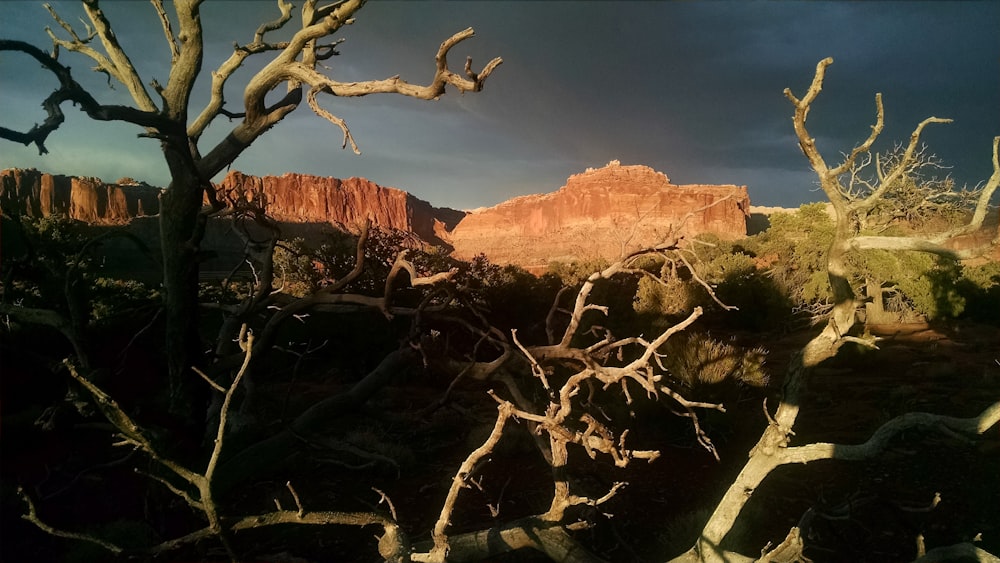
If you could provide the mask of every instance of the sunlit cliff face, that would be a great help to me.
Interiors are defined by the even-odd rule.
[[[450,234],[456,257],[467,259],[483,251],[494,262],[516,264],[527,267],[543,265],[553,260],[617,259],[623,254],[663,242],[674,231],[689,236],[712,231],[727,240],[745,237],[749,202],[746,187],[731,185],[673,185],[665,174],[642,165],[624,166],[613,160],[607,166],[571,176],[564,187],[551,194],[522,196],[466,216]]]
[[[345,230],[354,230],[365,220],[380,228],[407,231],[429,244],[453,246],[455,258],[467,259],[484,252],[492,261],[529,267],[546,265],[551,261],[605,259],[612,260],[639,249],[665,242],[672,234],[693,235],[710,232],[728,240],[745,237],[749,200],[745,186],[675,185],[662,173],[645,166],[624,166],[614,160],[606,166],[569,177],[565,186],[551,194],[522,196],[472,214],[445,208],[437,208],[403,191],[384,187],[362,178],[340,179],[299,174],[259,177],[232,172],[216,186],[218,198],[227,203],[252,203],[279,222],[326,224]],[[35,216],[62,213],[79,220],[100,224],[122,224],[137,216],[156,214],[158,188],[147,186],[121,186],[96,180],[53,176],[35,171],[3,170],[0,203],[6,209]]]
[[[157,214],[159,209],[158,195],[160,190],[154,187],[138,184],[123,187],[117,184],[107,183],[95,178],[81,178],[47,174],[36,170],[7,169],[0,171],[0,208],[10,215],[22,215],[41,218],[56,214],[93,224],[115,225],[127,223],[134,217]]]

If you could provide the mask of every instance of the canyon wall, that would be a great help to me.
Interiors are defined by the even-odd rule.
[[[62,214],[74,219],[93,224],[108,225],[125,224],[135,217],[158,214],[159,210],[159,188],[137,183],[120,184],[109,184],[95,178],[86,178],[47,174],[33,169],[8,169],[0,171],[0,209],[6,214],[15,216],[46,217],[53,214]]]
[[[450,234],[457,258],[467,259],[482,252],[495,262],[516,264],[534,271],[542,269],[551,261],[591,260],[599,258],[614,260],[633,251],[660,243],[674,231],[687,236],[710,232],[728,240],[746,237],[750,202],[745,186],[725,185],[673,185],[665,174],[644,166],[623,166],[616,160],[606,166],[571,176],[560,190],[549,194],[522,196],[466,216]]]
[[[217,186],[219,196],[224,202],[257,201],[269,216],[281,222],[302,223],[328,223],[355,233],[359,224],[368,218],[379,227],[412,232],[429,244],[447,244],[448,233],[466,213],[456,210],[436,207],[401,190],[383,187],[363,178],[341,179],[290,173],[279,176],[256,177],[232,171]]]
[[[336,179],[298,174],[258,177],[232,171],[216,186],[219,197],[224,203],[253,202],[279,222],[294,224],[327,224],[342,230],[356,231],[359,223],[367,219],[379,227],[410,232],[429,244],[446,244],[448,233],[466,213],[461,211],[436,207],[401,190],[383,187],[363,178]],[[161,189],[123,179],[123,184],[110,184],[97,179],[47,174],[33,169],[8,169],[0,171],[0,209],[12,216],[46,217],[53,214],[62,214],[74,219],[97,225],[115,225],[128,223],[132,218],[158,214]]]
[[[495,262],[542,270],[551,261],[588,260],[599,258],[614,260],[621,255],[662,242],[674,232],[689,236],[711,231],[728,240],[745,237],[749,202],[745,186],[672,185],[666,175],[645,166],[622,166],[615,160],[607,166],[571,176],[564,187],[554,193],[519,197],[488,209],[471,213],[436,207],[401,190],[380,186],[364,178],[341,179],[290,173],[279,176],[254,177],[233,170],[216,186],[219,199],[230,205],[250,201],[295,234],[334,228],[355,232],[362,221],[369,220],[378,227],[411,232],[424,242],[453,248],[455,257],[468,259],[482,252]],[[52,175],[33,170],[10,169],[0,172],[0,206],[7,214],[40,217],[58,213],[93,224],[110,225],[127,223],[134,217],[157,214],[160,189],[128,181],[128,185],[108,184],[96,179]],[[205,247],[240,246],[209,235]]]

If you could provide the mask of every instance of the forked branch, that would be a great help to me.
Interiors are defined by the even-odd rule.
[[[61,126],[65,118],[60,105],[68,101],[78,105],[90,118],[100,121],[123,121],[146,127],[169,131],[177,129],[172,121],[153,111],[145,111],[125,106],[111,105],[102,105],[73,78],[69,67],[63,65],[51,55],[32,45],[21,41],[0,39],[0,52],[5,51],[21,52],[33,58],[56,77],[60,85],[44,101],[42,105],[46,113],[46,120],[40,125],[36,124],[30,130],[22,132],[0,126],[0,138],[26,145],[35,144],[41,154],[47,154],[45,143],[50,134]]]

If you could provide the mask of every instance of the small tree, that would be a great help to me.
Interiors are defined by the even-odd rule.
[[[447,57],[452,47],[475,34],[471,27],[443,40],[435,56],[434,76],[427,85],[414,85],[397,76],[376,80],[341,82],[323,73],[324,64],[339,53],[340,40],[331,38],[345,26],[351,24],[365,0],[350,0],[325,4],[317,0],[303,0],[297,24],[293,23],[293,3],[277,0],[278,18],[261,24],[247,43],[236,44],[232,54],[211,72],[208,103],[200,109],[191,105],[194,87],[204,68],[204,42],[217,31],[205,28],[201,15],[202,0],[175,0],[169,13],[161,0],[151,0],[153,15],[159,20],[169,53],[169,72],[164,83],[161,77],[141,77],[97,0],[81,0],[88,21],[85,37],[46,4],[46,8],[65,33],[62,38],[47,29],[54,45],[51,54],[25,42],[0,39],[0,51],[21,52],[37,61],[58,80],[60,86],[45,99],[46,121],[24,132],[0,127],[0,138],[37,146],[40,153],[46,153],[45,141],[64,121],[61,104],[72,101],[94,120],[130,122],[142,130],[139,136],[159,141],[172,180],[163,193],[159,215],[166,336],[165,344],[172,412],[193,424],[197,418],[191,395],[198,384],[192,377],[190,367],[202,363],[198,321],[198,254],[207,218],[221,207],[210,181],[262,135],[306,102],[313,113],[337,126],[343,133],[343,144],[360,153],[346,122],[321,106],[319,96],[353,97],[386,92],[427,100],[440,98],[449,85],[463,92],[477,92],[502,60],[495,57],[479,73],[472,70],[471,59],[466,61],[463,75],[450,70]],[[95,69],[124,86],[134,102],[134,106],[104,105],[76,81],[69,67],[58,60],[61,49],[78,53],[96,62]],[[229,106],[223,92],[236,71],[250,58],[265,58],[265,65],[245,82],[240,107]],[[227,135],[213,147],[200,146],[204,132],[222,116],[236,122]],[[272,40],[269,35],[280,29],[291,28],[289,40]],[[284,86],[285,94],[275,102],[266,96]],[[203,207],[206,197],[213,206]]]
[[[785,293],[796,307],[811,310],[824,311],[829,309],[830,290],[825,261],[825,255],[833,239],[834,223],[827,211],[827,204],[814,203],[801,206],[795,213],[779,213],[771,216],[768,230],[755,236],[752,245],[757,255],[759,268],[765,268],[780,290]]]

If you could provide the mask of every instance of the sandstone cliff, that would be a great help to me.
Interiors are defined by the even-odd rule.
[[[379,227],[412,232],[424,241],[433,244],[447,244],[449,232],[466,213],[452,209],[438,208],[401,190],[383,187],[363,178],[341,179],[289,173],[279,176],[254,177],[233,170],[217,186],[222,201],[254,200],[259,201],[268,215],[279,221],[299,223],[311,222],[332,224],[344,230],[356,231],[357,225],[368,218]]]
[[[34,169],[9,169],[0,171],[0,210],[9,215],[24,215],[32,217],[46,217],[53,214],[62,214],[74,219],[94,224],[110,225],[127,223],[134,217],[157,214],[159,210],[159,188],[141,184],[108,184],[96,178],[82,178],[47,174]]]
[[[623,166],[616,160],[606,166],[571,176],[562,188],[551,194],[522,196],[466,216],[450,234],[456,257],[467,259],[481,252],[494,261],[537,269],[554,260],[586,260],[598,258],[613,260],[624,254],[658,243],[674,229],[688,236],[711,231],[726,239],[745,238],[750,201],[745,186],[725,185],[673,185],[665,174],[644,166]]]
[[[412,232],[424,241],[433,244],[446,244],[449,232],[465,214],[461,211],[435,207],[401,190],[383,187],[363,178],[336,179],[298,174],[257,177],[234,171],[230,173],[217,186],[221,200],[231,202],[243,199],[259,202],[269,215],[280,222],[299,224],[314,223],[330,225],[343,230],[355,230],[359,222],[370,219],[375,226]],[[99,179],[52,175],[35,170],[8,169],[0,171],[0,207],[6,214],[39,217],[62,214],[87,223],[103,225],[126,224],[133,218],[158,214],[160,189],[123,179],[121,184],[105,183]]]
[[[363,178],[338,179],[290,173],[279,176],[256,177],[232,171],[216,187],[223,202],[254,201],[273,218],[289,225],[289,233],[310,232],[306,227],[354,230],[360,222],[369,219],[377,226],[411,232],[428,244],[454,246],[456,257],[466,259],[482,252],[498,263],[510,263],[537,269],[554,260],[612,258],[662,241],[674,228],[687,235],[712,231],[727,239],[745,237],[749,200],[744,186],[673,185],[665,175],[644,166],[622,166],[615,161],[605,167],[569,177],[565,187],[551,194],[524,196],[472,214],[445,208],[437,208],[398,189],[383,187]],[[32,170],[11,169],[0,172],[0,207],[8,214],[41,217],[57,212],[93,224],[124,224],[136,216],[157,214],[159,189],[145,185],[107,184],[97,179],[56,176]],[[229,244],[210,237],[209,247]]]

